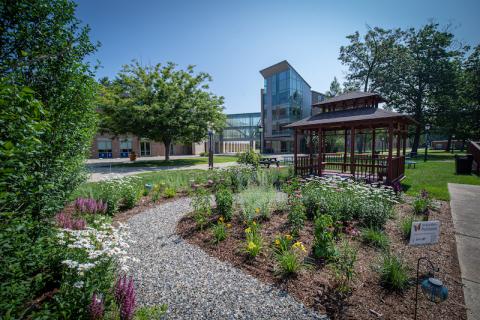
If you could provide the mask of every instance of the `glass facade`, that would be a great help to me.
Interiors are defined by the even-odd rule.
[[[226,126],[220,134],[215,136],[217,141],[255,141],[255,146],[258,147],[260,146],[260,139],[259,128],[261,117],[261,113],[245,113],[243,114],[233,114],[227,115]]]
[[[264,150],[267,152],[291,152],[293,137],[293,130],[282,128],[286,125],[302,119],[311,115],[312,96],[312,92],[310,87],[302,78],[288,63],[283,62],[264,70],[264,86],[262,99],[263,103],[263,113],[265,130],[265,139],[266,145],[275,150]]]

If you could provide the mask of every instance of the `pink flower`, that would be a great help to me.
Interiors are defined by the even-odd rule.
[[[135,311],[136,299],[134,284],[133,277],[127,278],[124,274],[116,282],[114,290],[114,294],[115,300],[120,309],[120,316],[121,320],[129,320],[133,319],[134,311]]]
[[[89,307],[90,317],[93,320],[98,320],[103,318],[104,310],[104,302],[102,296],[95,293],[92,295],[92,299]]]

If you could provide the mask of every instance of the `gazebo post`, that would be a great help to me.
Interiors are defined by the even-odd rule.
[[[392,178],[392,163],[393,135],[393,122],[390,122],[388,130],[388,157],[387,166],[388,164],[387,173],[387,183],[390,183]]]
[[[403,127],[402,137],[403,139],[402,143],[403,151],[403,156],[407,155],[406,154],[406,137],[407,139],[406,125],[401,126]]]
[[[294,129],[294,141],[293,145],[294,153],[294,174],[297,175],[297,138],[298,136],[297,129]]]
[[[355,128],[353,127],[351,127],[351,150],[350,159],[351,173],[355,179]]]
[[[347,154],[348,138],[348,133],[347,129],[345,129],[344,136],[344,154],[343,167],[343,172],[346,172]]]
[[[397,157],[400,157],[401,143],[401,134],[402,136],[400,124],[398,122],[397,127],[397,131],[398,129],[397,134]]]
[[[309,130],[309,167],[309,173],[312,174],[314,173],[313,156],[313,131],[311,130]]]
[[[375,174],[375,161],[376,143],[376,132],[375,128],[372,128],[372,146],[371,150],[372,164],[372,170],[371,170],[373,177]]]
[[[322,174],[322,132],[321,128],[318,128],[318,153],[317,158],[318,156],[317,165],[318,169],[317,170],[318,176],[321,176]]]

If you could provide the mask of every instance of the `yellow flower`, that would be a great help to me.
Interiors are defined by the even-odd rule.
[[[299,241],[298,241],[294,243],[292,247],[296,249],[299,249],[305,252],[306,252],[306,249],[304,245]]]
[[[228,223],[227,226],[227,228],[231,228],[232,227],[231,223]]]
[[[245,229],[246,234],[247,233],[250,233],[251,232],[251,228],[249,227]]]
[[[255,227],[256,223],[254,220],[252,223]]]
[[[255,211],[257,214],[260,212],[260,208],[256,208]]]
[[[257,248],[257,246],[254,242],[250,241],[249,243],[248,241],[247,249],[249,250],[253,250]]]
[[[278,247],[280,244],[280,240],[279,239],[275,239],[275,243]]]
[[[224,222],[224,217],[222,216],[218,219],[220,222]]]
[[[284,237],[288,240],[292,240],[292,236],[289,234],[288,234]]]

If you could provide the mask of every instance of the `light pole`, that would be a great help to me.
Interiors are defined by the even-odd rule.
[[[213,129],[209,127],[208,131],[209,143],[209,148],[208,163],[208,167],[209,169],[213,169],[213,137],[214,131]]]
[[[260,123],[258,129],[258,130],[260,134],[260,154],[263,154],[263,127],[262,123]]]
[[[451,148],[451,153],[454,154],[455,144],[455,135],[452,135],[451,147],[450,150]]]
[[[428,161],[427,160],[428,148],[429,139],[429,135],[430,125],[428,124],[426,124],[425,129],[426,134],[425,143],[425,147],[424,162]]]

